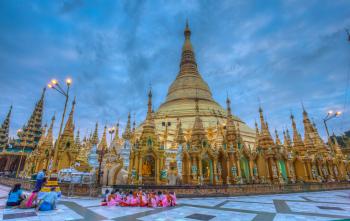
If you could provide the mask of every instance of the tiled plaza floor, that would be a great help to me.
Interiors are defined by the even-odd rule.
[[[194,198],[178,199],[178,206],[170,208],[158,208],[154,209],[150,208],[108,207],[99,207],[100,199],[76,198],[67,198],[63,197],[60,201],[57,210],[53,211],[37,213],[33,210],[7,209],[4,207],[9,187],[0,186],[0,220],[16,221],[50,221],[73,220],[78,221],[85,220],[90,221],[97,220],[154,221],[161,221],[190,220],[194,221],[198,220],[223,221],[229,220],[246,221],[257,220],[266,221],[270,220],[277,221],[287,220],[294,221],[299,221],[310,220],[314,221],[333,220],[350,220],[350,190],[299,193],[289,194],[279,194],[271,195],[207,198]]]

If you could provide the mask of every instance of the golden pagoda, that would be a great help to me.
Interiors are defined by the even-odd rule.
[[[0,171],[8,172],[13,173],[17,170],[16,174],[24,168],[25,160],[33,150],[37,147],[42,134],[42,122],[44,102],[45,87],[42,92],[41,96],[39,100],[36,104],[34,109],[27,123],[23,127],[23,128],[17,131],[18,138],[9,142],[5,149],[2,146],[2,150],[0,153],[0,159],[1,163]],[[5,123],[10,120],[8,119],[3,124],[5,134],[8,129]],[[7,118],[10,117],[10,111]]]
[[[167,183],[166,177],[165,162],[165,151],[164,147],[160,145],[160,141],[158,136],[156,132],[155,122],[152,115],[152,93],[150,89],[148,96],[148,107],[146,119],[142,126],[141,135],[134,145],[130,152],[129,173],[129,183],[136,184],[163,184]]]
[[[74,138],[74,117],[75,99],[62,135],[57,142],[58,154],[58,170],[73,167],[81,171],[87,172],[91,169],[88,158],[91,149],[96,149],[101,158],[103,174],[102,185],[124,184],[153,185],[175,184],[198,185],[255,184],[272,184],[334,182],[350,181],[350,158],[344,154],[336,140],[330,138],[326,144],[319,135],[316,125],[310,121],[308,114],[302,104],[302,111],[304,134],[300,135],[293,113],[291,117],[292,139],[287,127],[283,132],[283,143],[276,128],[273,137],[261,106],[258,111],[260,121],[255,123],[255,131],[232,113],[230,98],[226,100],[226,110],[214,100],[208,85],[200,75],[193,48],[190,40],[191,34],[188,23],[186,23],[179,72],[169,88],[165,102],[156,110],[152,111],[152,90],[149,91],[146,119],[136,128],[135,120],[131,125],[131,117],[129,112],[125,131],[119,137],[119,122],[116,133],[109,146],[107,142],[107,127],[105,127],[100,142],[98,136],[98,122],[93,133],[81,142],[79,131]],[[7,146],[10,110],[0,130],[0,171],[11,170],[18,168],[20,156],[28,157],[22,176],[27,177],[41,169],[49,167],[53,144],[52,129],[54,122],[54,117],[45,137],[45,128],[41,127],[44,92],[28,122],[18,134],[19,139]],[[13,148],[8,148],[12,144]]]
[[[9,132],[10,120],[12,109],[12,105],[11,105],[7,115],[0,128],[0,151],[3,152],[5,151],[8,145],[9,141]]]
[[[77,156],[79,152],[79,150],[75,144],[74,129],[74,120],[73,120],[75,105],[75,97],[72,103],[72,108],[70,112],[67,120],[62,134],[59,139],[58,144],[56,148],[58,148],[57,161],[57,165],[58,170],[69,168],[74,166],[76,161]]]
[[[177,121],[181,120],[184,131],[192,128],[196,117],[195,103],[197,98],[198,104],[198,113],[203,123],[203,127],[206,129],[211,127],[215,128],[218,122],[221,125],[225,124],[227,112],[213,99],[212,94],[208,85],[199,73],[194,51],[190,40],[191,32],[187,22],[184,34],[185,39],[182,50],[180,65],[180,69],[175,80],[168,89],[166,100],[153,115],[156,128],[159,135],[164,134],[164,131],[167,127],[168,133],[168,137],[167,148],[170,148],[173,142],[176,129]],[[241,120],[237,116],[232,116],[233,121],[239,125],[243,141],[249,145],[253,145],[255,140],[255,132],[250,128]]]

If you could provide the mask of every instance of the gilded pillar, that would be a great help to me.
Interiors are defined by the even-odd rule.
[[[217,160],[215,157],[213,160],[213,172],[212,170],[213,174],[213,184],[216,185],[217,183]]]
[[[155,176],[155,181],[157,185],[160,181],[159,180],[160,168],[160,164],[158,156],[156,160]]]
[[[198,174],[200,179],[204,178],[203,177],[202,165],[202,161],[200,158],[198,161],[198,167],[197,171],[200,173]]]
[[[249,162],[249,166],[250,174],[251,180],[254,176],[254,171],[253,173],[254,165],[254,161],[250,159]]]

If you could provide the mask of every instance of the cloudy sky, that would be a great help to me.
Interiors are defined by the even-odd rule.
[[[72,0],[41,1],[3,0],[0,5],[0,120],[4,119],[10,105],[14,106],[11,122],[11,134],[14,135],[17,129],[25,124],[44,86],[53,78],[63,81],[68,76],[73,78],[72,93],[77,99],[75,119],[76,126],[84,134],[90,132],[97,120],[102,125],[111,125],[119,119],[124,126],[128,111],[135,112],[137,123],[145,118],[148,86],[152,84],[154,99],[154,108],[158,107],[165,98],[168,88],[178,72],[185,20],[189,19],[192,37],[200,72],[211,88],[214,98],[224,106],[227,92],[231,98],[233,112],[251,126],[258,117],[258,105],[260,100],[270,127],[280,130],[290,126],[290,112],[294,113],[301,131],[301,100],[322,134],[326,136],[321,120],[329,109],[344,111],[342,116],[329,122],[329,128],[338,134],[350,128],[349,100],[350,44],[347,40],[345,28],[350,28],[350,2],[346,0],[319,1],[315,0],[255,1],[242,0],[228,1],[94,1]],[[46,93],[44,122],[49,122],[53,114],[60,116],[65,99],[53,90]]]

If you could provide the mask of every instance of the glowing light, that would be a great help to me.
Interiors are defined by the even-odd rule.
[[[71,78],[67,78],[66,81],[67,85],[70,85],[72,83],[72,79]]]
[[[336,116],[338,116],[342,114],[342,112],[341,111],[337,111],[336,114]]]
[[[110,129],[109,127],[109,133],[114,133],[115,129],[115,127],[111,127]]]
[[[55,85],[59,83],[58,82],[56,79],[52,79],[51,82],[54,86]]]
[[[50,84],[46,85],[49,87],[47,88],[51,88],[54,87]]]
[[[333,112],[334,111],[330,110],[328,112],[329,116],[331,114],[333,114]]]

